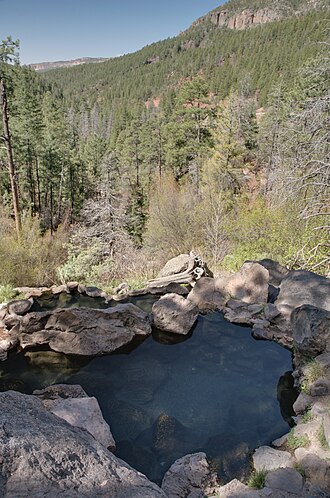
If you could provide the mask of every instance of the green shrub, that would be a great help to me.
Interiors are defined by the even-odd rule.
[[[8,285],[0,285],[0,303],[4,303],[12,300],[16,298],[18,294],[18,293],[12,286],[7,284]]]
[[[66,234],[65,229],[60,227],[53,235],[48,232],[42,234],[38,218],[32,218],[29,216],[22,217],[22,231],[19,241],[17,238],[14,225],[11,220],[1,225],[0,232],[0,258],[2,262],[0,269],[0,281],[3,286],[10,286],[14,287],[23,286],[36,286],[51,285],[59,281],[56,274],[57,267],[66,259],[66,251],[64,247],[64,243],[66,239]]]
[[[294,464],[294,467],[296,471],[300,473],[302,477],[305,477],[306,475],[305,470],[300,463],[298,463],[298,462]]]
[[[326,371],[325,367],[320,364],[314,360],[309,361],[303,368],[303,380],[300,387],[301,391],[307,394],[311,393],[310,392],[310,386],[317,380],[325,375]]]
[[[300,436],[295,434],[294,429],[292,429],[289,434],[287,440],[287,445],[290,450],[295,450],[298,448],[302,447],[306,447],[310,445],[310,441],[308,436],[305,434]]]
[[[301,422],[304,423],[308,423],[312,421],[313,417],[312,413],[311,412],[311,408],[308,408],[302,416],[301,418]]]
[[[267,470],[263,469],[258,471],[257,470],[252,473],[248,481],[248,486],[255,489],[262,489],[265,485],[265,481],[267,474]]]
[[[325,450],[329,450],[330,448],[327,440],[325,436],[324,427],[323,423],[322,423],[317,434],[321,447]]]

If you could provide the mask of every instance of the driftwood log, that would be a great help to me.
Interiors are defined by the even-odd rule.
[[[179,273],[175,273],[164,277],[160,277],[153,279],[148,282],[148,286],[153,287],[160,287],[172,283],[185,284],[189,284],[193,286],[195,282],[199,279],[204,276],[212,276],[212,274],[200,256],[197,255],[192,252],[190,252],[187,268],[183,271]]]

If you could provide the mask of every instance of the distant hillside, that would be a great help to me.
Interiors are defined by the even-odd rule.
[[[163,102],[163,96],[176,89],[186,79],[198,74],[205,74],[211,92],[221,98],[225,97],[231,89],[238,89],[242,81],[248,82],[251,90],[257,92],[260,105],[264,105],[268,97],[269,91],[280,78],[288,81],[295,77],[297,71],[307,60],[316,56],[320,49],[320,42],[326,38],[325,20],[329,18],[329,9],[323,9],[324,2],[310,2],[306,0],[280,0],[276,3],[269,0],[234,0],[211,12],[176,37],[153,43],[134,53],[121,56],[97,65],[86,64],[78,66],[47,71],[43,76],[48,82],[59,86],[70,105],[77,105],[82,97],[90,109],[95,103],[102,104],[102,114],[114,113],[120,107],[146,102],[156,98]],[[267,9],[268,14],[257,19],[266,21],[257,25],[252,29],[238,29],[241,25],[237,19],[248,5],[250,9]],[[214,22],[214,15],[218,19],[226,12],[227,25]],[[236,15],[236,29],[229,29],[231,12]],[[250,26],[247,19],[244,26]]]
[[[84,57],[76,59],[72,60],[64,61],[44,62],[31,64],[29,66],[33,69],[38,72],[44,72],[49,70],[63,68],[67,68],[79,65],[91,63],[101,63],[110,60],[110,58],[98,58]]]

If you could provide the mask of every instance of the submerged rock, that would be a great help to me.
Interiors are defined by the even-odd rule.
[[[211,469],[204,453],[198,453],[187,455],[175,461],[163,478],[162,488],[168,497],[173,498],[184,498],[188,497],[195,498],[203,498],[213,492],[218,483],[217,475]]]
[[[118,498],[166,498],[165,493],[143,475],[139,473],[117,458],[87,432],[70,425],[44,408],[41,401],[35,397],[13,392],[0,393],[0,496],[7,498],[25,498],[29,496],[37,496],[41,498],[66,496],[73,497],[91,496],[96,497],[112,496]]]
[[[151,334],[151,327],[149,321],[149,315],[145,313],[139,308],[130,303],[117,305],[116,307],[103,310],[91,309],[60,309],[50,312],[30,313],[24,317],[20,325],[20,343],[23,349],[33,346],[47,344],[54,351],[77,355],[92,356],[107,354],[129,343],[137,336],[143,337]]]
[[[177,446],[179,448],[181,443],[188,442],[188,433],[186,428],[177,420],[173,417],[167,414],[163,413],[157,419],[153,426],[153,446],[156,451],[162,454],[168,454],[176,450]]]
[[[156,328],[169,332],[185,335],[188,334],[197,319],[199,312],[198,307],[190,301],[179,295],[171,293],[161,297],[152,307],[152,320]]]

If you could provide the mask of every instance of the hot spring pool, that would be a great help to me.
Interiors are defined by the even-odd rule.
[[[97,398],[117,444],[116,455],[159,484],[167,469],[178,458],[191,452],[204,451],[212,461],[224,481],[243,476],[249,472],[249,455],[254,448],[270,442],[289,430],[290,410],[297,394],[291,385],[291,353],[275,343],[253,339],[249,328],[231,324],[225,321],[221,313],[215,312],[204,316],[200,315],[196,326],[188,338],[167,335],[158,331],[138,345],[134,345],[117,353],[89,360],[48,351],[30,351],[25,354],[11,353],[7,361],[0,364],[0,391],[14,389],[27,393],[54,383],[79,383],[89,395]],[[134,298],[134,303],[149,309],[155,298]]]

